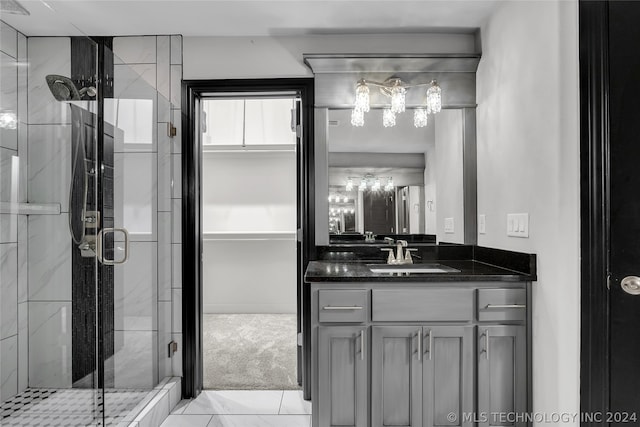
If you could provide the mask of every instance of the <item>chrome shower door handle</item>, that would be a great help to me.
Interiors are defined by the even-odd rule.
[[[104,228],[99,231],[96,240],[96,256],[99,261],[104,265],[117,265],[126,263],[129,257],[129,234],[126,228]],[[114,259],[108,259],[104,257],[103,252],[103,239],[106,234],[111,233],[115,235],[116,232],[121,232],[124,236],[124,257],[120,260],[115,260],[115,249],[114,252]]]

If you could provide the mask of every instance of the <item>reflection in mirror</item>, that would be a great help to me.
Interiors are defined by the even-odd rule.
[[[413,123],[413,113],[397,115],[396,127],[383,127],[381,109],[373,109],[366,114],[366,124],[362,127],[353,127],[350,122],[350,110],[333,109],[328,111],[328,125],[329,230],[331,242],[366,241],[367,232],[374,233],[374,242],[381,242],[385,236],[402,234],[414,241],[464,243],[463,178],[463,130],[461,109],[444,110],[436,116],[429,115],[427,127],[416,128]]]

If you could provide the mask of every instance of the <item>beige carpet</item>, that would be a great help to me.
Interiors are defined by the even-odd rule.
[[[298,389],[297,376],[296,315],[292,314],[203,314],[203,355],[204,361],[203,384],[205,389],[222,390],[285,390]]]

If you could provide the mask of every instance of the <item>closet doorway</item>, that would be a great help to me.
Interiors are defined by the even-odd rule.
[[[297,202],[296,121],[299,96],[295,93],[253,93],[249,94],[224,94],[204,99],[202,103],[202,144],[203,274],[203,388],[214,390],[290,390],[299,388],[297,374],[297,301],[296,210]]]
[[[313,184],[313,146],[310,140],[313,99],[311,79],[276,79],[270,80],[184,81],[183,148],[184,190],[188,197],[183,203],[184,265],[183,282],[195,284],[190,291],[183,287],[184,372],[183,395],[191,398],[203,390],[289,390],[308,389],[307,336],[303,332],[307,327],[308,299],[303,286],[303,274],[313,250],[314,217],[309,195]]]

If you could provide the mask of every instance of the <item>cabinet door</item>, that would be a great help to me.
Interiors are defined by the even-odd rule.
[[[524,326],[482,326],[478,330],[478,413],[479,427],[498,426],[523,426],[527,424],[519,421],[515,416],[524,414],[526,410],[527,395],[526,380],[526,332]]]
[[[372,328],[372,426],[406,426],[417,427],[421,425],[422,368],[421,364],[422,354],[420,341],[422,330],[421,326],[377,326]]]
[[[318,418],[320,427],[338,426],[345,427],[367,427],[368,399],[368,381],[367,377],[368,355],[368,339],[366,327],[335,326],[337,327],[319,327],[318,332]]]
[[[470,426],[473,422],[465,418],[473,412],[474,369],[473,362],[474,326],[438,326],[430,327],[424,326],[422,338],[424,342],[423,349],[423,426],[427,427],[456,426]]]

